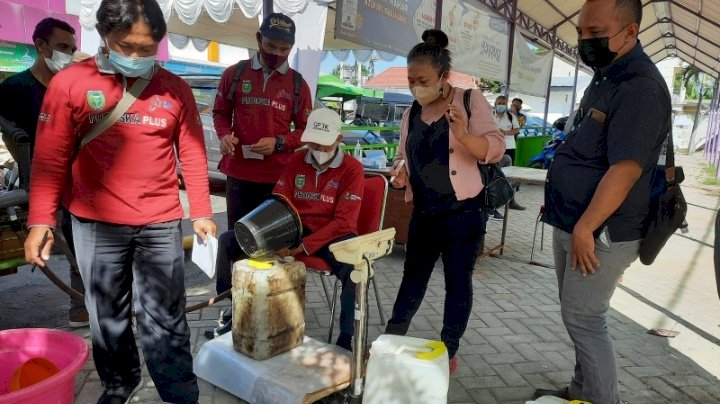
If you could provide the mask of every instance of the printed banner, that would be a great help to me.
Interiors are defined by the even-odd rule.
[[[529,44],[520,33],[516,31],[513,55],[513,62],[511,72],[511,81],[510,86],[512,90],[521,93],[546,98],[550,77],[552,72],[553,53],[545,49]]]
[[[453,63],[453,70],[487,79],[504,82],[507,80],[509,24],[503,17],[476,5],[472,2],[463,0],[443,0],[442,30],[449,35],[450,42],[449,49],[452,53]]]
[[[338,0],[337,5],[334,36],[374,49],[390,52],[404,57],[414,45],[420,42],[422,33],[435,25],[436,0]],[[507,78],[508,42],[509,25],[504,18],[468,0],[444,0],[443,5],[442,30],[448,34],[450,42],[449,46],[453,59],[453,70],[489,79],[505,82]]]
[[[434,27],[436,1],[432,0],[338,0],[337,5],[335,23],[335,36],[342,39],[374,49],[385,51],[401,56],[405,56],[415,44],[420,43],[422,31]]]
[[[34,46],[14,42],[0,41],[0,71],[7,72],[21,72],[31,67],[35,60],[37,53]]]

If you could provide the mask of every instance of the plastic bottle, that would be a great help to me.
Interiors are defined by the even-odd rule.
[[[360,161],[362,162],[362,157],[363,151],[362,153],[362,148],[359,141],[357,141],[354,150],[353,157],[354,157]]]

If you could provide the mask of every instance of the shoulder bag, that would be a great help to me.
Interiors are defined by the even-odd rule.
[[[483,202],[484,206],[490,209],[497,209],[509,203],[514,197],[515,192],[512,186],[502,171],[500,165],[496,163],[490,164],[482,164],[478,163],[479,168],[484,187],[480,195]],[[471,89],[466,89],[463,95],[463,100],[468,119],[468,126],[471,115],[470,101]]]
[[[652,264],[659,253],[673,233],[678,229],[688,227],[685,221],[687,210],[687,204],[680,187],[680,183],[685,179],[682,167],[675,167],[672,133],[672,125],[668,136],[665,165],[657,165],[652,181],[651,198],[648,215],[645,220],[645,235],[641,242],[639,250],[639,257],[641,262],[646,265]]]

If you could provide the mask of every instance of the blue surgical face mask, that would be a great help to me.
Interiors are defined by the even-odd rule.
[[[502,113],[506,112],[507,108],[506,105],[496,105],[495,108],[497,113]]]
[[[117,72],[127,77],[137,77],[146,75],[153,67],[156,61],[156,55],[144,57],[136,57],[136,58],[125,56],[116,51],[115,51],[108,46],[107,48],[109,52],[109,60]]]

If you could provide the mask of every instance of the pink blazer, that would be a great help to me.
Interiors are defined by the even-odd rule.
[[[472,114],[469,124],[469,134],[473,136],[483,136],[489,141],[489,147],[486,160],[481,161],[472,156],[465,146],[449,131],[449,175],[457,200],[463,200],[472,198],[478,195],[484,187],[477,164],[482,163],[495,163],[501,159],[505,151],[505,141],[499,129],[492,116],[492,111],[490,105],[480,91],[473,90],[471,94],[470,107]],[[400,139],[395,160],[405,159],[407,137],[413,135],[408,133],[410,108],[404,112],[400,127]],[[466,114],[463,104],[463,96],[464,90],[456,87],[453,103],[459,107]],[[413,198],[413,193],[408,180],[405,196],[405,202],[410,202]],[[406,168],[410,174],[409,164],[405,164]]]

